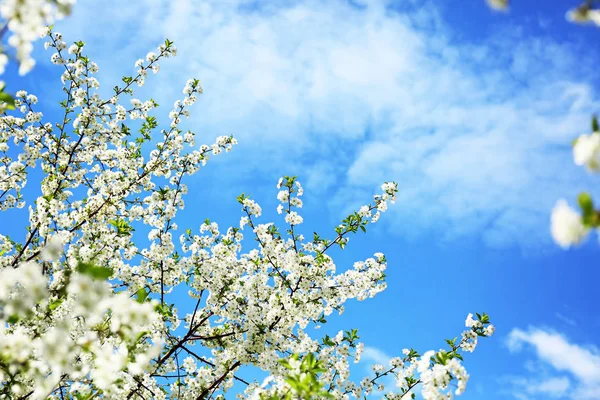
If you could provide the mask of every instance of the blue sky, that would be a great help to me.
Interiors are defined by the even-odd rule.
[[[181,219],[196,227],[207,217],[223,226],[237,224],[240,215],[235,196],[248,192],[267,209],[265,220],[276,218],[276,181],[281,174],[298,175],[305,187],[305,232],[328,233],[348,211],[368,201],[384,180],[399,182],[399,200],[367,234],[354,237],[338,259],[340,267],[382,251],[388,256],[388,289],[373,300],[349,304],[343,317],[331,318],[322,333],[358,327],[372,362],[398,354],[404,346],[423,350],[441,348],[444,338],[459,335],[467,312],[486,311],[497,326],[496,334],[465,359],[471,378],[465,399],[600,399],[600,327],[597,235],[577,250],[562,251],[550,241],[549,214],[556,200],[563,197],[573,203],[578,191],[588,190],[600,197],[596,178],[573,165],[569,142],[581,133],[588,133],[591,113],[600,111],[598,29],[567,24],[563,16],[572,2],[516,0],[510,13],[493,13],[482,1],[335,1],[151,0],[131,2],[79,0],[71,17],[55,25],[70,41],[85,40],[90,57],[98,62],[105,91],[133,70],[133,63],[166,38],[176,41],[179,57],[163,62],[161,74],[149,78],[143,94],[154,97],[162,107],[163,122],[189,76],[201,79],[205,92],[186,124],[205,143],[222,134],[234,134],[240,143],[231,154],[219,156],[190,181],[187,208]],[[9,88],[20,86],[38,95],[49,116],[59,95],[60,70],[41,60],[32,73],[20,79],[8,74]],[[37,59],[50,58],[38,42]]]

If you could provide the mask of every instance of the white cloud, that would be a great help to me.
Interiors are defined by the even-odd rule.
[[[165,36],[176,41],[181,53],[177,60],[164,63],[159,97],[172,102],[187,76],[198,76],[206,88],[191,125],[204,134],[236,134],[241,144],[232,157],[264,170],[291,164],[306,170],[314,190],[336,190],[332,207],[347,201],[356,202],[358,192],[369,192],[384,180],[400,181],[400,205],[391,210],[392,230],[396,234],[414,236],[433,229],[442,240],[476,236],[493,247],[534,246],[548,242],[549,211],[558,197],[573,196],[586,184],[585,173],[571,165],[568,144],[576,134],[585,132],[591,114],[600,104],[588,79],[594,56],[581,56],[577,48],[546,37],[527,37],[514,27],[499,29],[486,42],[465,42],[455,30],[442,24],[443,13],[430,3],[400,13],[386,8],[385,0],[362,2],[359,8],[345,1],[322,2],[317,0],[264,2],[244,1],[154,0],[129,2],[126,8],[115,1],[79,4],[65,28],[70,37],[92,42],[108,75],[121,76],[123,65],[111,61],[117,59],[132,63]],[[291,171],[302,176],[304,170]]]
[[[582,400],[600,398],[600,354],[596,346],[585,347],[571,342],[561,334],[539,328],[530,328],[527,330],[513,329],[509,335],[506,344],[511,352],[520,352],[525,348],[533,351],[536,357],[535,361],[541,365],[540,371],[545,367],[549,367],[549,371],[540,372],[533,377],[521,378],[511,378],[510,381],[514,386],[516,397],[523,398],[523,393],[545,395],[560,398],[568,398]],[[533,368],[534,375],[537,369]]]
[[[388,355],[383,351],[377,348],[369,346],[365,346],[363,354],[361,358],[362,360],[386,366],[388,366],[390,361],[392,357]]]
[[[509,383],[515,386],[513,394],[516,398],[524,400],[531,400],[532,396],[540,395],[544,398],[560,398],[566,395],[570,387],[570,380],[566,377],[556,377],[545,379],[537,379],[515,378],[508,380]]]

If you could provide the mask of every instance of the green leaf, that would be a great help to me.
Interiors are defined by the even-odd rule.
[[[482,313],[480,316],[478,313],[479,320],[484,324],[489,324],[489,321],[490,323],[489,317],[486,313]]]
[[[237,197],[236,200],[241,204],[243,204],[243,201],[247,198],[249,198],[243,193]]]
[[[7,323],[12,324],[13,324],[19,321],[20,319],[20,318],[17,314],[13,314],[7,319]]]
[[[49,310],[52,311],[59,307],[63,302],[65,300],[62,298],[58,298],[60,299],[53,300],[49,305]]]
[[[138,343],[142,339],[149,333],[145,331],[141,331],[143,332],[139,332],[134,341],[134,343]]]
[[[142,303],[145,301],[149,294],[146,290],[145,288],[140,288],[136,293],[136,299],[138,303]]]
[[[79,262],[77,269],[79,273],[89,276],[94,279],[101,280],[105,280],[111,277],[113,273],[112,268],[97,266],[91,263]]]
[[[446,339],[445,338],[446,343],[451,347],[454,348],[454,347],[456,343],[456,339],[458,338],[454,338],[454,340]]]
[[[14,110],[15,108],[15,101],[11,94],[4,92],[0,92],[0,103],[4,103],[3,107],[5,108],[3,109]]]
[[[155,307],[155,311],[156,311],[164,317],[172,317],[173,315],[172,307],[164,303],[160,304],[159,304]]]
[[[592,132],[600,132],[600,125],[598,119],[596,115],[595,114],[592,118]]]
[[[285,359],[279,359],[278,362],[286,368],[288,369],[292,369],[292,368],[289,362]]]
[[[131,234],[131,232],[135,231],[135,229],[126,221],[122,219],[117,218],[117,219],[108,221],[110,222],[108,223],[113,226],[117,229],[117,235],[120,236],[125,236]]]
[[[323,344],[327,346],[335,346],[335,342],[328,336],[330,335],[326,335],[325,338],[322,339]]]
[[[583,192],[579,194],[578,198],[578,202],[583,212],[584,217],[585,216],[591,214],[594,210],[593,202],[591,197],[589,193]]]

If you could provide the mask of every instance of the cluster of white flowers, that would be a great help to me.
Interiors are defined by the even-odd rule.
[[[469,313],[466,320],[465,325],[466,327],[471,328],[462,332],[462,340],[460,346],[462,350],[469,352],[473,352],[477,346],[479,334],[488,337],[494,333],[495,329],[494,325],[490,324],[486,326],[479,320],[473,319],[473,315]]]
[[[557,244],[566,249],[574,245],[581,243],[587,236],[593,226],[597,225],[597,218],[591,200],[586,193],[580,199],[580,206],[588,208],[583,210],[587,215],[589,223],[585,224],[585,219],[586,215],[582,215],[568,205],[567,201],[563,199],[558,200],[552,211],[551,220],[551,233],[554,240]],[[573,146],[573,153],[574,163],[579,166],[585,166],[588,171],[597,173],[600,172],[600,132],[595,131],[590,134],[584,134],[578,137]]]
[[[160,336],[149,337],[149,333],[163,322],[154,311],[156,304],[149,302],[141,304],[132,299],[124,293],[115,294],[108,284],[81,273],[55,274],[53,282],[49,283],[40,265],[34,262],[25,262],[14,268],[0,270],[0,360],[6,369],[0,367],[0,380],[3,384],[2,398],[26,395],[33,399],[45,399],[56,390],[56,386],[67,376],[79,381],[78,391],[91,390],[92,384],[109,395],[122,385],[116,381],[126,376],[127,371],[140,373],[149,368],[151,359],[159,355],[162,347],[162,340]]]
[[[395,375],[400,397],[423,382],[423,393],[443,392],[454,378],[462,392],[467,376],[456,357],[440,358],[439,354],[458,354],[466,345],[453,345],[450,353],[435,353],[439,360],[426,366],[413,350],[393,359],[389,368],[375,367],[375,377],[355,384],[349,379],[351,361],[358,362],[364,349],[354,330],[317,340],[308,334],[308,327],[318,327],[334,312],[341,314],[348,299],[364,300],[385,289],[386,257],[380,252],[352,266],[339,268],[327,252],[334,244],[344,249],[351,235],[378,220],[389,204],[396,201],[397,183],[383,183],[381,194],[342,221],[331,240],[316,235],[309,241],[293,229],[304,221],[298,211],[302,206],[303,187],[295,177],[282,177],[277,186],[280,214],[285,210],[286,234],[272,223],[259,223],[263,208],[246,194],[238,197],[244,213],[238,226],[221,231],[217,223],[205,220],[196,232],[190,229],[181,232],[175,219],[179,211],[185,207],[186,177],[197,172],[213,155],[228,151],[237,143],[234,138],[221,136],[210,145],[195,146],[193,133],[178,129],[182,119],[203,89],[197,80],[189,80],[175,105],[164,130],[150,113],[156,108],[156,102],[134,98],[134,85],[142,86],[149,72],[159,72],[158,60],[176,54],[172,42],[168,41],[136,63],[136,76],[124,77],[110,98],[102,99],[95,76],[99,67],[83,55],[84,45],[80,42],[67,46],[60,34],[50,32],[47,47],[55,51],[51,59],[61,68],[66,99],[59,123],[45,123],[36,108],[37,98],[24,92],[19,92],[15,115],[0,115],[0,206],[4,210],[29,205],[29,219],[23,243],[0,234],[0,398],[204,399],[222,394],[237,381],[248,384],[241,397],[258,398],[288,387],[290,373],[303,375],[306,364],[293,357],[287,367],[278,361],[294,354],[313,354],[325,368],[320,377],[335,398],[361,397],[375,390],[383,390],[382,376]],[[43,172],[40,196],[30,203],[21,194],[32,172]],[[243,366],[255,366],[269,373],[270,379],[263,386],[238,376]],[[478,335],[492,333],[484,319],[469,328]],[[180,315],[177,305],[187,306],[180,289],[189,292],[189,312]],[[242,242],[248,233],[256,244],[242,251]]]
[[[434,351],[427,351],[419,361],[417,370],[420,374],[421,382],[423,386],[422,395],[424,400],[444,400],[453,398],[451,393],[445,393],[453,377],[457,380],[457,388],[455,392],[458,395],[462,394],[466,388],[466,384],[468,380],[469,376],[464,368],[460,363],[458,359],[454,358],[450,360],[445,364],[439,364],[435,363],[430,368],[431,360],[435,353]]]
[[[0,321],[6,321],[12,316],[17,316],[29,312],[35,304],[41,301],[47,297],[47,290],[45,280],[38,265],[32,262],[22,263],[19,269],[5,269],[0,272]]]
[[[428,400],[444,400],[452,398],[452,393],[449,389],[450,384],[453,379],[457,380],[455,394],[460,395],[465,391],[467,382],[469,377],[465,369],[461,364],[459,359],[450,353],[440,350],[439,352],[429,351],[422,356],[417,365],[417,370],[420,374],[420,380],[423,387],[422,392],[423,399]],[[478,335],[488,337],[492,335],[495,329],[493,325],[486,322],[486,319],[482,319],[474,320],[472,314],[468,314],[465,325],[470,329],[463,332],[461,341],[458,347],[464,351],[473,352],[477,344]]]
[[[326,370],[320,377],[325,384],[326,391],[337,399],[364,398],[377,392],[381,394],[386,390],[386,383],[390,380],[383,377],[393,378],[395,384],[385,396],[386,399],[399,399],[413,398],[417,385],[421,385],[420,393],[425,400],[443,400],[450,399],[455,395],[461,395],[465,390],[469,376],[461,363],[462,357],[459,352],[463,349],[466,338],[459,343],[447,340],[451,348],[447,351],[427,351],[421,356],[413,349],[402,349],[403,356],[390,359],[388,365],[376,364],[371,367],[374,377],[366,377],[358,383],[348,379],[350,375],[347,358],[354,358],[356,363],[364,350],[364,344],[356,342],[355,331],[340,332],[332,338],[326,336],[321,345],[317,345],[309,350],[314,351],[321,367]],[[275,375],[265,380],[262,385],[252,384],[247,388],[246,393],[250,399],[275,398],[281,393],[287,393],[294,388],[289,379]],[[494,329],[493,325],[489,324],[487,314],[479,315],[475,321],[470,313],[467,319],[468,331],[477,336],[492,336]],[[288,377],[306,376],[310,371],[301,369],[303,364],[297,358],[284,364],[289,369]]]
[[[36,61],[31,56],[33,48],[33,42],[46,32],[46,26],[52,24],[54,20],[70,13],[75,0],[5,0],[0,3],[0,17],[3,21],[3,23],[11,34],[8,40],[8,44],[16,50],[16,58],[19,63],[19,73],[23,75],[32,69]],[[0,53],[0,74],[2,74],[8,61],[8,57],[6,53]]]

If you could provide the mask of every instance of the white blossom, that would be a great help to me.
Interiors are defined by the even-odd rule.
[[[581,135],[577,140],[573,147],[574,164],[581,166],[586,166],[590,171],[598,170],[599,166],[600,148],[600,133],[595,132],[589,135]]]
[[[569,206],[565,200],[559,200],[556,204],[552,211],[551,222],[551,233],[554,241],[562,247],[566,248],[579,243],[585,238],[589,231],[589,229],[584,226],[581,215]]]

